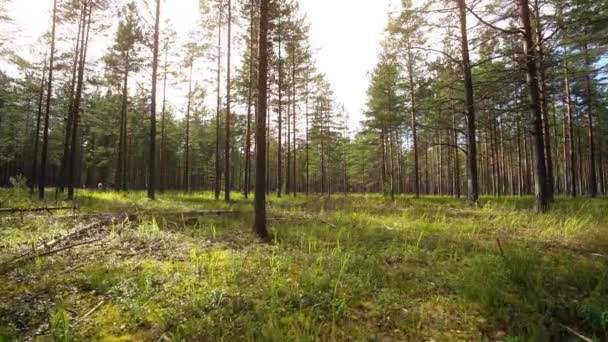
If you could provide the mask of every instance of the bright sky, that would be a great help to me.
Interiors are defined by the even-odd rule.
[[[364,108],[368,83],[368,72],[372,70],[377,60],[382,32],[387,20],[387,13],[394,0],[300,0],[301,11],[306,13],[309,21],[312,25],[310,35],[312,45],[316,52],[315,56],[319,70],[326,74],[335,91],[337,100],[344,104],[351,117],[351,128],[357,128]],[[12,16],[20,30],[14,36],[23,49],[36,40],[49,26],[52,0],[13,0],[10,6]],[[163,10],[174,24],[179,36],[185,37],[198,19],[198,0],[166,0]],[[93,58],[100,57],[108,46],[99,46],[97,51],[92,51]],[[174,103],[182,103],[182,99],[174,99]],[[110,36],[114,33],[109,31]]]

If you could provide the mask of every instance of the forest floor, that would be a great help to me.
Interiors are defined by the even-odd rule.
[[[423,197],[399,196],[394,202],[377,195],[287,196],[269,199],[270,228],[275,235],[274,244],[260,243],[252,232],[252,204],[237,193],[232,204],[214,200],[211,193],[180,194],[167,192],[154,202],[146,200],[144,192],[78,192],[78,210],[30,213],[0,213],[0,340],[99,340],[132,341],[225,340],[302,341],[319,340],[432,341],[575,340],[583,336],[597,340],[608,339],[608,200],[559,198],[550,214],[538,215],[531,212],[532,197],[483,198],[478,208],[465,208],[463,201],[444,197]],[[41,204],[16,190],[0,190],[0,207],[35,207]],[[196,210],[227,210],[212,213]]]

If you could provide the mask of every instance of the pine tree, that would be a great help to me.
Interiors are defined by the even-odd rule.
[[[260,16],[259,55],[258,78],[258,109],[256,119],[256,176],[255,199],[255,210],[254,229],[260,238],[264,240],[268,240],[270,236],[266,226],[266,160],[266,116],[259,114],[266,113],[267,105],[267,89],[268,85],[267,81],[268,71],[268,52],[269,48],[268,37],[269,15],[269,0],[260,0]]]
[[[156,107],[157,85],[159,50],[160,13],[160,0],[156,0],[156,9],[153,44],[152,78],[151,95],[151,102],[150,123],[151,121],[150,136],[149,171],[148,186],[148,198],[155,201],[155,195],[157,179],[156,174],[156,141],[157,137],[156,130]]]
[[[41,162],[40,169],[40,174],[38,184],[38,199],[43,200],[45,196],[46,176],[48,152],[48,146],[49,124],[51,105],[53,90],[53,76],[55,53],[55,38],[57,18],[57,0],[53,0],[53,7],[52,23],[51,34],[50,51],[49,64],[49,71],[47,83],[47,89],[46,108],[44,118]]]
[[[136,13],[137,9],[134,2],[130,2],[121,10],[121,17],[114,40],[114,44],[105,56],[104,61],[109,72],[108,76],[114,82],[121,84],[121,88],[122,98],[120,112],[120,132],[119,136],[117,164],[114,181],[115,189],[127,191],[128,149],[128,121],[129,99],[129,78],[131,74],[137,72],[141,67],[142,62],[141,53],[141,45],[143,41],[143,34]]]

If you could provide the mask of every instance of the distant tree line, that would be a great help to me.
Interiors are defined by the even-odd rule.
[[[211,191],[229,201],[231,191],[249,193],[263,184],[264,192],[295,196],[299,193],[384,192],[389,198],[401,193],[463,196],[474,205],[481,194],[495,195],[534,194],[539,212],[548,209],[556,194],[597,196],[606,192],[608,186],[606,63],[608,5],[605,0],[508,0],[501,1],[429,0],[415,7],[411,0],[403,0],[396,12],[391,13],[377,66],[371,73],[365,122],[354,136],[349,128],[349,115],[336,98],[326,77],[316,69],[309,37],[309,25],[296,0],[212,0],[199,2],[200,21],[183,44],[162,14],[161,1],[54,0],[49,29],[34,47],[33,58],[3,45],[2,58],[19,72],[0,71],[0,186],[9,186],[11,176],[23,175],[42,199],[45,187],[52,186],[71,199],[75,188],[103,185],[122,191],[147,188],[152,199],[157,190]],[[90,58],[91,45],[110,27],[114,40],[101,59]],[[0,28],[14,26],[9,13],[0,5]],[[186,105],[177,107],[169,93],[185,90]],[[230,65],[235,50],[241,51],[239,66]],[[262,151],[264,170],[258,169]],[[264,183],[255,176],[263,170]]]

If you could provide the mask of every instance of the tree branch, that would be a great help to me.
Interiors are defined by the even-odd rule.
[[[506,34],[517,34],[522,33],[522,31],[518,29],[512,29],[514,30],[500,28],[492,23],[490,23],[486,21],[474,12],[471,8],[467,7],[465,8],[479,21],[483,24],[491,28],[499,31]]]

